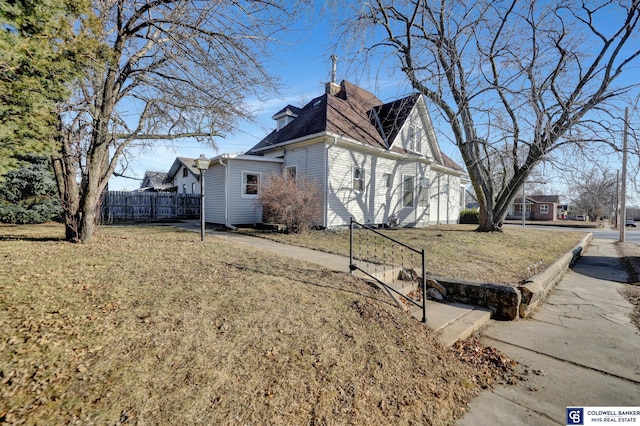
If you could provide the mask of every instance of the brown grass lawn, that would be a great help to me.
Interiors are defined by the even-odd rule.
[[[497,373],[509,370],[511,363],[486,347],[445,349],[428,329],[389,303],[383,294],[346,274],[329,272],[307,264],[213,238],[201,244],[198,234],[165,227],[102,227],[91,244],[77,245],[62,242],[63,228],[59,225],[35,226],[0,226],[0,423],[19,424],[268,424],[272,425],[313,424],[452,424],[464,411],[467,402],[484,387],[506,376]]]
[[[518,284],[535,273],[534,263],[541,261],[544,268],[572,249],[587,233],[567,231],[553,231],[512,226],[505,226],[503,233],[482,233],[472,232],[478,225],[443,225],[419,229],[397,229],[380,231],[384,234],[418,249],[425,249],[427,272],[432,275],[454,278],[509,284]],[[240,230],[248,233],[277,241],[347,256],[349,255],[349,231],[332,232],[322,231],[315,231],[300,235],[248,230]],[[354,237],[355,246],[360,241],[371,244],[371,234],[358,231]],[[376,257],[385,256],[385,263],[392,253],[388,248],[383,256],[380,251]],[[369,255],[356,249],[354,255],[365,258]],[[395,264],[400,263],[398,250],[395,250]],[[405,253],[404,263],[415,262]]]

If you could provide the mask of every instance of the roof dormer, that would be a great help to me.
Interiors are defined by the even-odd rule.
[[[301,110],[301,109],[291,105],[287,105],[287,106],[272,116],[272,119],[276,120],[277,126],[276,131],[279,131],[296,118],[297,118]]]

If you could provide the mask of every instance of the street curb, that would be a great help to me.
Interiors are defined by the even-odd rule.
[[[593,238],[593,233],[588,233],[573,249],[565,254],[543,271],[529,279],[525,284],[518,287],[522,295],[522,299],[519,308],[519,317],[526,318],[533,313],[550,290],[560,281],[566,270],[578,260],[585,248],[589,245]]]

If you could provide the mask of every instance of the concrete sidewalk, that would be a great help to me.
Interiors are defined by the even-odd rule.
[[[595,239],[581,259],[564,277],[539,310],[527,320],[504,322],[491,321],[480,333],[482,342],[498,349],[527,368],[527,380],[514,385],[506,385],[484,392],[471,403],[467,413],[456,425],[565,425],[566,406],[640,406],[640,333],[628,317],[633,307],[617,291],[626,285],[627,277],[616,252],[613,240],[599,240]]]
[[[448,346],[452,345],[456,340],[468,337],[489,322],[491,315],[490,311],[483,308],[457,303],[441,303],[428,300],[426,310],[427,324],[432,330],[436,331],[441,342]],[[349,258],[347,257],[280,243],[265,239],[249,236],[241,233],[207,230],[205,236],[225,239],[237,243],[277,253],[281,255],[316,264],[333,271],[349,273]],[[200,221],[185,221],[179,223],[163,224],[200,232]],[[411,310],[412,315],[418,319],[422,320],[422,311],[416,308]],[[359,275],[364,278],[364,274]]]

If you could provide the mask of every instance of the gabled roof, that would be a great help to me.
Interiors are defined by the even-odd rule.
[[[158,191],[166,190],[172,187],[172,183],[167,177],[167,173],[163,172],[151,171],[146,171],[140,187],[141,188],[146,188]]]
[[[198,169],[195,166],[195,159],[187,157],[176,157],[167,175],[167,179],[172,180],[178,172],[182,166],[186,167],[195,177],[198,177],[200,173]]]
[[[281,116],[290,110],[299,116],[278,131],[274,130],[245,154],[250,155],[260,155],[271,147],[281,146],[293,141],[325,133],[336,134],[367,145],[403,154],[408,152],[401,147],[392,145],[421,96],[420,94],[414,94],[385,104],[373,94],[345,80],[335,95],[325,94],[315,98],[301,109],[288,105],[273,116]],[[443,166],[457,171],[464,172],[463,168],[442,153],[440,158],[435,159]]]
[[[388,145],[394,141],[405,122],[409,116],[420,96],[419,94],[414,94],[409,96],[389,103],[374,107],[370,112],[371,118],[379,127],[379,128]]]
[[[559,204],[560,202],[559,195],[532,195],[528,197],[532,199],[536,202],[539,203],[554,203]]]
[[[526,202],[530,204],[549,203],[554,203],[559,204],[560,200],[558,195],[527,195],[525,198]],[[522,204],[522,197],[518,197],[514,199],[514,204]]]
[[[272,116],[272,119],[277,119],[284,116],[290,116],[295,117],[299,116],[299,115],[302,110],[301,108],[296,107],[292,105],[288,105],[276,113]]]

